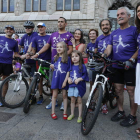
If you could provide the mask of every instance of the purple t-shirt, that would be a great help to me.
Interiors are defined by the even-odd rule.
[[[86,53],[90,55],[89,56],[91,59],[93,57],[93,53],[88,52],[87,49],[91,51],[94,51],[95,47],[95,43],[90,42],[87,46]]]
[[[20,71],[21,69],[21,64],[18,62],[16,62],[15,66],[16,70],[18,67]]]
[[[139,49],[138,52],[138,61],[136,62],[140,63],[140,33],[137,39]]]
[[[21,40],[19,45],[22,46],[24,46],[25,54],[27,51],[29,46],[32,41],[32,39],[37,36],[38,36],[38,33],[37,32],[33,32],[30,36],[27,34],[24,35]],[[35,61],[30,59],[26,59],[26,63],[28,64],[31,63],[35,63]]]
[[[66,63],[62,63],[61,60],[62,56],[61,58],[60,56],[56,62],[52,61],[52,65],[54,62],[54,69],[52,81],[51,85],[51,89],[62,89],[62,85],[65,79],[67,72],[71,70],[71,60],[69,56],[68,58],[68,62]],[[65,91],[66,90],[68,89],[68,83],[65,88],[64,86]]]
[[[103,34],[97,38],[95,44],[95,48],[98,48],[98,52],[103,53],[104,53],[104,51],[107,47],[110,35],[110,34],[106,36],[104,36]]]
[[[13,56],[13,52],[18,52],[18,44],[15,40],[11,39],[8,38],[4,36],[0,36],[0,63],[11,64],[12,64]]]
[[[131,26],[123,30],[120,29],[120,28],[112,32],[110,36],[108,44],[111,45],[112,45],[112,54],[113,60],[124,61],[122,62],[129,60],[137,50],[137,36],[138,38],[137,28],[133,26]],[[113,65],[113,67],[121,69],[123,69],[123,67],[119,67],[118,65]]]
[[[47,43],[51,45],[52,49],[52,53],[51,57],[52,61],[54,57],[57,53],[56,48],[56,44],[59,42],[64,42],[68,45],[71,45],[72,47],[72,42],[70,41],[73,36],[72,34],[68,32],[61,34],[58,33],[60,32],[56,32],[52,34],[49,39]]]
[[[68,85],[70,86],[68,87],[77,87],[79,92],[79,94],[81,97],[85,94],[86,90],[86,81],[89,81],[89,78],[87,72],[86,66],[84,64],[82,65],[82,69],[80,72],[79,65],[72,65],[70,73],[70,78],[71,78],[73,83]],[[83,80],[84,81],[80,81],[76,86],[75,81],[75,80],[79,78],[82,78]]]
[[[22,39],[17,38],[19,39],[15,39],[18,43],[19,45],[21,40]]]
[[[36,48],[36,52],[39,52],[47,42],[50,36],[51,35],[40,36],[39,34],[37,37],[33,38],[32,43],[32,47],[35,48]],[[44,60],[51,60],[51,46],[47,51],[41,54],[40,54],[38,58],[40,58]]]

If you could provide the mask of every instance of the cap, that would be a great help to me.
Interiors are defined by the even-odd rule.
[[[5,28],[8,28],[9,27],[13,29],[14,31],[14,26],[10,25],[6,25]]]
[[[37,28],[38,26],[42,26],[46,27],[46,25],[44,23],[40,22],[37,24]]]

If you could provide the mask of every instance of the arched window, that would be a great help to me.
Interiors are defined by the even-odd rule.
[[[1,12],[14,12],[14,0],[1,0],[2,4],[1,2],[2,9]]]
[[[57,0],[56,6],[56,10],[59,11],[69,11],[76,10],[80,10],[80,0]]]
[[[129,21],[129,24],[134,26],[135,11],[133,6],[132,8],[132,5],[126,0],[117,0],[113,3],[112,7],[109,8],[108,12],[108,16],[110,20],[112,23],[112,30],[111,28],[112,31],[118,29],[120,27],[117,22],[117,9],[120,7],[128,7],[130,9],[131,17]]]
[[[34,11],[35,12],[42,11],[46,11],[46,6],[47,8],[46,4],[47,6],[47,0],[25,0],[25,10],[26,12],[30,12]]]

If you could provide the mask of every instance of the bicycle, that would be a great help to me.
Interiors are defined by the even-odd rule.
[[[113,60],[101,56],[101,54],[97,53],[96,54],[92,51],[88,51],[92,53],[93,53],[94,58],[96,59],[96,58],[100,59],[102,58],[102,61],[98,60],[94,60],[97,61],[99,63],[101,63],[98,68],[99,68],[101,72],[100,73],[96,75],[95,81],[90,92],[88,99],[84,108],[84,109],[81,126],[81,131],[83,135],[87,135],[92,129],[97,119],[99,112],[100,112],[101,104],[104,101],[109,101],[110,103],[110,107],[113,109],[117,107],[117,99],[120,98],[116,95],[115,94],[115,90],[114,85],[110,79],[108,78],[111,76],[116,72],[114,71],[109,71],[107,70],[108,66],[110,66],[115,63],[116,64],[120,66],[124,66],[125,64],[124,62]]]
[[[21,70],[15,74],[12,74],[3,80],[0,86],[0,98],[3,105],[9,108],[16,108],[20,106],[24,103],[25,97],[29,87],[27,80],[24,76],[25,73],[27,75],[25,76],[29,79],[31,78],[26,69],[26,68],[30,68],[30,66],[26,65],[23,63],[22,62],[21,69]],[[6,85],[8,86],[8,88],[5,95],[2,94],[3,90]],[[19,58],[15,58],[15,60],[19,60],[23,62],[24,61]]]
[[[28,113],[30,109],[30,107],[33,101],[36,97],[37,87],[38,89],[38,84],[40,80],[41,77],[44,77],[46,80],[46,84],[44,84],[48,87],[46,88],[50,88],[49,83],[49,75],[48,77],[49,73],[49,67],[51,63],[47,61],[40,59],[36,58],[32,60],[39,61],[40,63],[37,73],[36,71],[34,74],[33,79],[30,86],[25,99],[25,103],[23,108],[23,112],[26,113]],[[47,67],[41,66],[44,64],[42,63],[47,64],[49,65]]]

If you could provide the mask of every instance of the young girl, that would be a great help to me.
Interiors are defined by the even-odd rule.
[[[75,63],[72,66],[68,80],[69,85],[68,96],[71,97],[71,114],[68,118],[67,120],[72,120],[74,118],[74,114],[75,104],[76,97],[78,98],[78,102],[79,116],[77,120],[78,123],[81,123],[82,119],[82,98],[86,91],[86,82],[84,81],[89,81],[89,80],[86,67],[83,62],[82,53],[76,50],[72,52],[72,58],[71,58],[73,63]]]
[[[68,86],[67,79],[68,81],[69,72],[71,68],[71,60],[69,56],[68,58],[67,51],[67,44],[66,46],[65,42],[61,42],[57,43],[57,48],[56,46],[57,51],[57,55],[56,56],[53,60],[52,65],[51,63],[50,68],[54,70],[53,75],[51,86],[52,91],[53,89],[52,104],[52,113],[51,115],[52,119],[57,119],[57,117],[55,113],[55,106],[56,100],[58,93],[58,89],[62,89],[63,98],[64,106],[63,119],[66,120],[67,120],[67,93],[66,91],[68,90]]]

